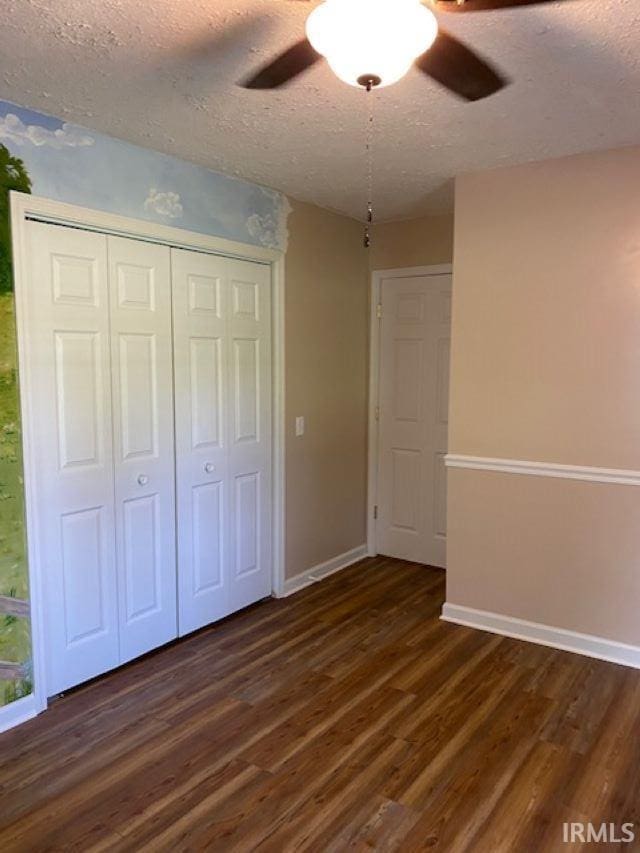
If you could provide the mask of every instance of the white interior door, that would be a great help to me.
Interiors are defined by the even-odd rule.
[[[48,694],[52,695],[119,665],[118,612],[114,536],[114,490],[112,449],[107,238],[103,235],[29,221],[26,227],[28,267],[24,326],[28,331],[24,343],[31,367],[28,393],[35,460],[34,482],[28,484],[37,495],[37,536],[44,584]]]
[[[446,566],[446,480],[444,460],[447,450],[451,305],[451,275],[401,276],[382,278],[380,299],[382,307],[380,335],[378,480],[376,538],[376,546],[379,553],[440,567]]]
[[[115,509],[120,627],[120,661],[125,662],[177,637],[174,448],[170,248],[125,238],[108,237],[111,313],[111,339],[115,464]]]
[[[267,266],[182,250],[172,250],[174,317],[174,368],[175,374],[179,613],[180,634],[188,633],[268,595],[271,591],[271,425],[270,270]]]

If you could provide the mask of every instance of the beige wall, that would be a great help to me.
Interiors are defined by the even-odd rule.
[[[286,576],[290,577],[365,543],[366,535],[366,462],[368,299],[368,258],[362,244],[362,226],[352,220],[303,203],[294,202],[289,222],[290,236],[285,268],[286,379]],[[295,437],[295,416],[306,416],[306,434],[300,438]]]
[[[453,213],[439,216],[431,216],[415,219],[382,224],[374,226],[370,251],[370,270],[377,270],[426,265],[451,263],[453,252]]]
[[[542,162],[461,177],[456,184],[456,207],[450,429],[451,453],[613,468],[640,468],[640,147]],[[640,645],[640,488],[471,471],[449,471],[448,601]]]
[[[453,603],[631,644],[640,645],[639,605],[640,601],[640,488],[533,476],[451,469],[448,476],[449,495],[447,601]]]
[[[452,262],[453,215],[430,217],[375,226],[371,250],[366,251],[362,244],[363,226],[353,220],[295,200],[289,222],[289,245],[286,257],[286,343],[286,575],[287,579],[365,543],[366,521],[368,344],[370,270]],[[300,438],[295,438],[295,416],[306,417],[306,434]]]

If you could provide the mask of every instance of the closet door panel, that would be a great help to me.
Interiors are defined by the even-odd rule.
[[[194,567],[193,588],[194,595],[199,597],[207,593],[222,590],[224,581],[223,575],[224,541],[224,488],[222,482],[218,481],[199,485],[192,487],[193,555]]]
[[[226,314],[227,310],[226,259],[184,250],[172,250],[175,388],[179,621],[180,634],[186,634],[230,613],[226,566],[229,560],[228,533],[228,482],[226,398],[227,350]]]
[[[155,333],[121,333],[118,340],[119,352],[120,430],[123,460],[144,459],[157,458],[159,433],[157,389],[158,379],[158,370],[157,337]]]
[[[230,602],[231,611],[235,611],[270,594],[272,589],[271,507],[272,503],[271,456],[271,270],[267,265],[228,259],[228,274],[229,311],[227,317],[229,364],[228,376],[229,404],[227,411],[229,441],[229,512],[230,560],[228,565]]]
[[[26,285],[25,345],[31,367],[25,389],[30,403],[35,463],[33,487],[38,513],[35,532],[44,580],[47,669],[47,693],[53,695],[119,665],[118,615],[114,531],[114,496],[109,341],[109,310],[106,236],[31,221],[27,227],[29,265]]]
[[[125,238],[108,237],[111,303],[112,372],[115,444],[115,495],[121,663],[129,660],[177,637],[175,534],[175,508],[170,253],[170,248]]]

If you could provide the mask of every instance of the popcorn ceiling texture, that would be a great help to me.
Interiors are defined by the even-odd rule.
[[[292,196],[360,218],[365,204],[365,99],[363,93],[339,82],[325,66],[314,69],[286,90],[272,93],[246,92],[233,82],[301,35],[311,4],[274,0],[4,0],[0,36],[0,97],[57,115],[66,120],[280,190]],[[624,146],[640,141],[640,5],[637,0],[570,0],[546,7],[462,16],[441,15],[439,20],[514,77],[514,85],[490,100],[470,105],[459,102],[414,71],[397,85],[376,94],[375,194],[379,218],[405,218],[451,208],[453,177],[459,173],[590,150]]]

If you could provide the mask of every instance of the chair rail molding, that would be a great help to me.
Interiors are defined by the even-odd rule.
[[[537,476],[584,481],[600,483],[640,486],[640,470],[603,468],[599,467],[568,465],[556,463],[473,456],[453,453],[449,453],[445,458],[447,468],[452,468],[533,476]]]

